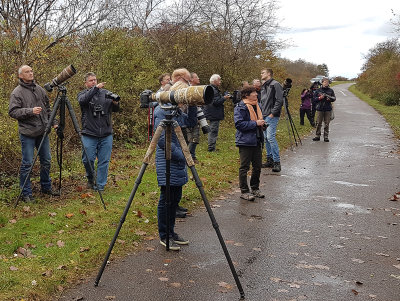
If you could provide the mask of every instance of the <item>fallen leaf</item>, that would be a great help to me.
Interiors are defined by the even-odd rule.
[[[157,279],[161,280],[159,281],[165,282],[169,281],[169,278],[163,277],[161,277]]]
[[[400,275],[396,275],[392,274],[390,276],[396,279],[400,280]]]
[[[177,282],[173,283],[170,283],[171,286],[176,288],[180,288],[182,286],[181,283],[175,283]]]
[[[359,293],[359,292],[353,289],[350,291],[352,291],[354,295],[358,295]]]
[[[155,248],[153,247],[147,247],[146,250],[147,252],[151,252],[155,250]]]
[[[225,243],[228,244],[233,244],[236,243],[232,240],[226,240]]]
[[[139,209],[136,214],[137,217],[142,218],[143,215],[141,211]]]
[[[52,243],[48,243],[44,246],[46,246],[46,248],[52,247],[55,245]]]
[[[135,230],[135,234],[139,236],[144,236],[148,233],[146,232],[141,230],[137,230],[136,232]]]
[[[49,277],[52,276],[52,271],[50,270],[46,270],[48,271],[43,272],[41,275],[45,277]]]
[[[231,289],[233,288],[232,285],[229,284],[225,282],[219,282],[218,284],[219,286],[227,289]]]
[[[390,255],[382,253],[377,253],[375,254],[379,256],[390,257]]]
[[[87,213],[86,211],[82,209],[83,210],[79,210],[79,211],[81,215],[85,215],[86,217]]]
[[[23,206],[23,211],[26,213],[32,212],[30,210],[30,206]]]
[[[125,244],[125,240],[117,239],[117,242],[121,244]]]
[[[57,241],[57,245],[60,249],[61,248],[65,246],[65,242],[64,242],[60,240]]]
[[[255,247],[257,248],[253,248],[254,251],[261,252],[261,248]]]
[[[352,261],[355,262],[359,263],[363,263],[366,262],[360,259],[352,258]]]
[[[55,212],[50,212],[47,214],[51,217],[54,217],[58,214]]]
[[[398,201],[399,200],[399,196],[400,195],[396,194],[394,195],[390,198],[388,199],[391,201]]]
[[[8,223],[14,224],[18,221],[16,219],[12,219],[8,221],[10,222]]]
[[[14,266],[10,266],[10,270],[13,271],[17,271],[18,269],[18,268]]]
[[[90,250],[90,247],[80,247],[80,252],[86,252]]]
[[[395,268],[400,269],[400,264],[396,265],[393,265]]]
[[[274,277],[271,277],[270,280],[277,283],[282,282],[282,279]]]
[[[65,270],[68,268],[64,265],[59,265],[57,268],[57,270]]]
[[[297,244],[302,247],[308,246],[306,245],[308,244],[304,243],[301,242]]]
[[[235,246],[244,246],[244,244],[239,242],[238,242],[233,245]]]
[[[69,213],[64,216],[69,219],[73,217],[75,215],[73,213]]]

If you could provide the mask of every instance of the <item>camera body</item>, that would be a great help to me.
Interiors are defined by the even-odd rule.
[[[231,100],[234,105],[235,105],[241,101],[241,94],[239,90],[234,90],[233,93],[227,92],[224,93],[224,95],[228,95],[230,100]]]
[[[108,91],[105,95],[106,98],[111,99],[114,101],[119,102],[120,100],[120,96],[112,92]]]

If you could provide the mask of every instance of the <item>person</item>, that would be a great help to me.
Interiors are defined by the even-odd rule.
[[[236,145],[239,149],[240,160],[239,175],[239,182],[241,193],[241,198],[250,201],[254,201],[255,197],[264,198],[264,196],[259,189],[262,160],[262,147],[264,142],[263,135],[263,128],[265,124],[261,110],[258,103],[257,92],[254,87],[249,86],[241,90],[242,101],[237,104],[234,109],[234,119],[236,130],[235,141]],[[250,168],[250,162],[252,166],[252,171],[250,181],[251,193],[247,181],[247,174]]]
[[[320,141],[322,122],[324,122],[324,141],[329,143],[329,125],[331,118],[332,106],[332,102],[336,101],[336,97],[334,91],[329,86],[329,78],[322,78],[322,86],[316,91],[316,95],[318,102],[316,106],[317,114],[317,122],[316,135],[313,139],[313,141]]]
[[[219,88],[221,85],[221,76],[217,74],[213,74],[210,78],[210,82],[212,89],[213,87],[214,95],[213,101],[209,104],[204,106],[203,110],[207,120],[208,120],[210,127],[210,131],[208,134],[208,151],[212,152],[216,151],[216,144],[218,136],[220,121],[224,119],[224,102],[231,96],[228,94],[223,97]]]
[[[256,89],[258,102],[260,103],[261,101],[261,87],[262,85],[260,80],[258,79],[254,79],[253,82],[253,87]]]
[[[92,72],[88,72],[84,77],[86,89],[78,93],[77,98],[81,109],[82,115],[81,119],[82,123],[82,138],[83,146],[87,151],[88,159],[83,149],[82,154],[82,160],[86,171],[87,183],[87,187],[101,191],[103,191],[107,181],[109,163],[112,150],[113,138],[112,119],[111,121],[112,112],[118,112],[120,107],[119,96],[105,89],[104,90],[105,82],[98,83],[96,75]],[[94,163],[97,156],[97,172],[95,169]],[[94,180],[96,180],[97,188],[95,185]],[[94,178],[97,173],[96,179]]]
[[[264,133],[266,150],[267,160],[261,167],[272,167],[272,171],[277,172],[281,171],[279,148],[276,138],[276,132],[278,123],[280,116],[283,103],[283,89],[279,82],[273,79],[273,69],[263,69],[261,72],[261,80],[264,81],[261,90],[261,108],[264,119],[268,126]]]
[[[303,89],[301,93],[301,97],[300,114],[300,125],[304,125],[304,115],[306,115],[309,121],[311,126],[314,127],[314,120],[313,120],[311,111],[312,105],[312,101],[313,95],[312,91],[311,91],[307,89]]]
[[[161,75],[160,74],[159,81],[160,85],[161,85],[159,90],[157,92],[168,91],[171,85],[171,77],[169,73],[165,73]]]
[[[34,154],[34,148],[38,149],[41,142],[43,140],[41,148],[39,152],[40,166],[40,177],[41,193],[49,195],[60,195],[52,190],[52,184],[50,175],[51,161],[49,138],[45,131],[49,121],[51,111],[48,97],[45,90],[34,81],[34,74],[32,68],[27,65],[22,65],[18,70],[19,85],[12,91],[10,96],[9,109],[9,116],[18,120],[18,129],[22,155],[19,180],[22,191],[22,201],[29,203],[34,203],[35,199],[32,193],[29,171],[33,162]],[[52,126],[57,128],[57,123],[54,119]],[[25,187],[23,186],[26,179]]]
[[[198,123],[193,127],[187,128],[187,132],[188,146],[190,152],[195,164],[198,164],[199,162],[196,156],[196,148],[200,141],[200,127]],[[192,86],[200,85],[200,80],[197,74],[193,72],[189,75],[191,75],[190,84]]]
[[[188,177],[186,164],[186,160],[175,132],[171,136],[171,150],[170,173],[170,197],[169,220],[170,229],[169,238],[169,250],[179,250],[181,245],[185,245],[190,242],[177,234],[174,229],[176,216],[176,210],[181,199],[182,195],[182,186],[188,182]],[[160,190],[160,196],[157,209],[158,228],[161,245],[166,246],[167,230],[167,226],[166,213],[168,209],[166,202],[166,170],[165,147],[165,135],[163,131],[157,144],[156,153],[156,167],[157,179]],[[176,120],[181,127],[184,125],[188,127],[193,127],[197,122],[197,106],[189,106],[187,115],[178,106],[172,120]],[[155,128],[159,125],[162,120],[165,119],[167,114],[172,112],[158,105],[155,110]],[[180,86],[184,85],[183,81],[176,83],[170,88],[173,90]],[[184,80],[189,75],[184,72],[182,79]]]
[[[310,89],[309,89],[312,96],[312,105],[311,114],[312,120],[314,121],[314,125],[315,127],[315,123],[316,117],[315,119],[316,111],[316,106],[318,102],[318,100],[315,92],[319,87],[319,82],[313,82],[310,87]]]

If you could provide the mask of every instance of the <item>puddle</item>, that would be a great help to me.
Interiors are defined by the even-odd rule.
[[[345,203],[338,203],[334,205],[336,207],[346,209],[353,211],[357,213],[368,213],[369,215],[370,211],[369,210],[365,209],[362,207],[356,205]]]
[[[355,187],[357,186],[362,187],[366,187],[370,186],[366,184],[361,184],[348,182],[342,181],[334,181],[334,183],[343,185],[351,187]]]

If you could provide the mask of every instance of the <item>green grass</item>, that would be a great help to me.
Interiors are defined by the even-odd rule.
[[[87,275],[92,274],[99,269],[127,202],[148,146],[122,145],[114,148],[110,168],[108,184],[103,195],[107,206],[107,212],[103,209],[99,196],[85,188],[84,170],[80,162],[80,150],[69,150],[64,156],[64,163],[68,169],[63,174],[63,189],[61,198],[39,197],[38,204],[28,205],[21,202],[15,210],[13,204],[18,193],[17,179],[10,179],[14,184],[0,191],[0,300],[48,300]],[[239,155],[234,143],[235,131],[232,120],[231,111],[222,123],[216,148],[221,150],[215,153],[207,152],[206,136],[202,135],[196,152],[201,163],[196,168],[204,186],[207,197],[211,201],[227,191],[238,186]],[[114,260],[141,246],[141,242],[145,240],[157,239],[157,228],[156,207],[158,202],[159,190],[157,183],[153,156],[152,163],[148,166],[114,247],[110,260]],[[193,180],[184,187],[182,205],[192,210],[201,205],[202,200]],[[288,147],[290,143],[285,121],[283,115],[278,127],[277,136],[281,150]],[[299,127],[297,103],[293,102],[295,107],[290,109],[300,136],[309,134],[312,129],[309,125]],[[30,255],[25,257],[17,252],[20,247],[28,250]],[[38,191],[38,177],[33,174],[33,187]],[[59,179],[56,171],[52,175],[53,179]],[[52,169],[57,170],[55,162]]]
[[[380,113],[386,120],[390,125],[397,139],[400,139],[400,106],[387,106],[374,99],[370,98],[368,95],[364,94],[358,90],[356,85],[351,85],[349,90],[358,97],[367,103]]]

